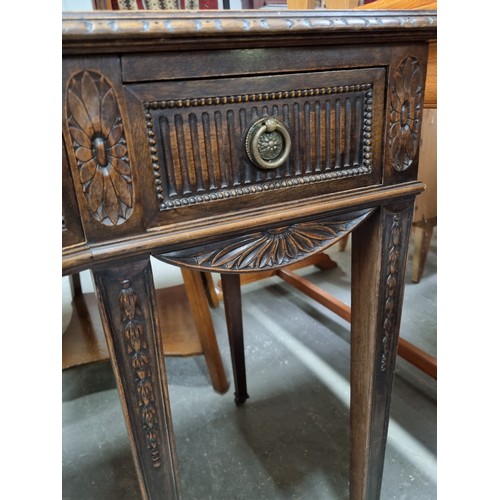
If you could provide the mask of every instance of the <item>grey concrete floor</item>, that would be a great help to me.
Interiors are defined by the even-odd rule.
[[[232,387],[224,396],[213,392],[203,357],[165,358],[184,500],[348,499],[349,431],[349,324],[276,277],[242,287],[249,399],[241,409],[234,405]],[[62,488],[64,500],[131,500],[140,498],[121,408],[109,363],[101,363],[63,371]],[[381,500],[432,500],[436,498],[436,382],[399,357],[394,384]],[[436,356],[436,269],[437,245],[434,237],[421,283],[414,285],[407,277],[401,336]],[[328,252],[339,265],[336,269],[320,271],[312,267],[298,272],[349,304],[350,299],[350,246],[343,253],[335,246]],[[223,306],[212,313],[228,379],[232,379]],[[156,286],[168,284],[174,270],[154,260]]]

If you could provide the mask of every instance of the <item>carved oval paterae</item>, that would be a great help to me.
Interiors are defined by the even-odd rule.
[[[132,177],[122,119],[116,96],[110,83],[105,77],[94,71],[84,71],[73,76],[68,84],[67,93],[67,121],[81,184],[93,217],[105,225],[118,225],[126,221],[132,213],[134,199]]]
[[[390,100],[389,152],[393,168],[398,171],[403,171],[411,166],[417,153],[419,133],[423,106],[423,76],[421,67],[416,58],[410,57],[402,62],[397,73],[394,77],[394,83],[391,88]]]

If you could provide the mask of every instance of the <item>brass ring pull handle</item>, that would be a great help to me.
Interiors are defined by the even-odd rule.
[[[278,167],[284,163],[289,155],[291,148],[291,139],[287,129],[280,121],[273,117],[266,117],[258,120],[251,126],[246,136],[245,146],[248,157],[256,166],[266,169],[273,169]]]

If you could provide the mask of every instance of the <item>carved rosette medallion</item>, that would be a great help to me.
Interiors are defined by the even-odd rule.
[[[401,216],[397,214],[393,216],[390,235],[390,247],[386,267],[387,274],[386,281],[386,289],[384,307],[383,334],[382,339],[382,351],[380,368],[383,373],[387,368],[389,359],[390,347],[391,342],[393,341],[397,318],[397,301],[398,285],[400,278],[400,263],[402,248],[402,231]]]
[[[393,84],[390,90],[390,103],[389,150],[390,158],[393,168],[398,171],[403,171],[411,166],[417,153],[423,106],[423,76],[421,67],[416,58],[410,57],[402,62],[397,73],[394,77]]]
[[[94,218],[105,225],[118,225],[126,221],[132,213],[134,199],[132,177],[122,119],[115,93],[110,83],[105,77],[94,71],[84,71],[73,76],[68,84],[67,93],[67,121],[77,166],[79,171],[79,179],[88,204]]]
[[[334,216],[325,220],[301,223],[259,231],[227,240],[221,247],[220,243],[203,247],[171,252],[155,256],[161,260],[171,263],[216,271],[226,271],[249,272],[276,268],[290,264],[318,252],[334,243],[353,229],[374,210],[368,209],[347,214]]]
[[[275,132],[271,132],[271,133],[263,135],[259,138],[257,147],[261,156],[264,160],[274,160],[280,154],[283,149],[283,141],[282,137],[279,133]]]
[[[134,373],[134,377],[138,406],[142,423],[143,434],[151,457],[153,467],[158,469],[161,465],[159,448],[160,444],[158,418],[150,365],[150,354],[144,333],[144,325],[138,297],[129,280],[122,280],[122,287],[119,297],[119,303],[122,321],[122,330],[126,340],[126,348],[130,365]]]

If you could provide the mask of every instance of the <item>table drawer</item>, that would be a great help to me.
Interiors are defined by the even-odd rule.
[[[189,218],[188,214],[182,215],[182,210],[198,206],[211,215],[251,206],[258,200],[259,204],[290,200],[381,183],[381,145],[383,114],[385,70],[381,68],[366,69],[299,73],[285,75],[128,85],[129,92],[141,101],[149,143],[149,163],[154,176],[160,212],[173,210],[182,218]],[[275,168],[261,167],[251,153],[252,126],[267,117],[276,118],[280,127],[275,131],[261,131],[257,145],[269,164],[289,145],[289,152],[282,164]]]

